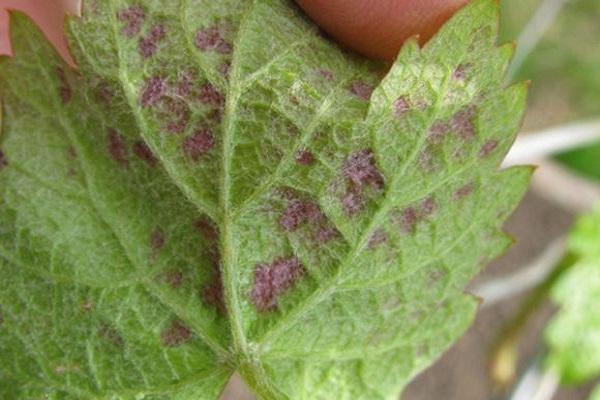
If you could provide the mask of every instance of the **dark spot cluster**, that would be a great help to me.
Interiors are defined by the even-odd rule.
[[[499,143],[497,140],[493,139],[488,139],[482,146],[480,150],[479,155],[481,158],[485,158],[491,155],[497,147]]]
[[[165,238],[164,234],[161,229],[157,227],[151,232],[150,237],[150,246],[152,250],[153,254],[157,254],[164,247],[165,243]]]
[[[460,110],[448,121],[438,121],[433,124],[429,132],[428,140],[432,143],[436,144],[441,142],[447,135],[453,132],[461,139],[466,141],[475,137],[476,135],[475,127],[473,122],[476,112],[476,107],[471,105]]]
[[[327,81],[333,81],[334,79],[334,73],[330,70],[322,68],[320,69],[318,69],[317,72],[321,77]]]
[[[193,226],[208,246],[205,255],[211,263],[213,276],[209,283],[200,291],[200,296],[205,304],[215,307],[219,314],[226,315],[226,308],[225,303],[221,267],[220,251],[218,246],[219,232],[218,228],[212,220],[206,217],[202,217],[194,222]]]
[[[400,118],[404,116],[409,110],[410,112],[411,106],[409,100],[406,96],[401,96],[395,100],[392,106],[393,108],[393,113],[395,117]]]
[[[295,156],[295,160],[299,165],[306,166],[310,166],[314,164],[315,160],[315,158],[312,152],[306,149],[303,149],[296,152]]]
[[[112,159],[125,168],[129,167],[129,154],[125,138],[114,128],[110,128],[108,131],[107,142],[107,149],[109,154]],[[137,140],[132,145],[132,150],[134,154],[147,164],[152,167],[156,165],[158,161],[146,143],[140,140]],[[73,157],[77,157],[75,153]]]
[[[382,229],[377,229],[372,233],[371,237],[370,237],[367,245],[370,250],[373,250],[380,246],[388,241],[388,236],[386,232]]]
[[[347,158],[342,167],[342,176],[346,179],[347,185],[346,193],[341,198],[342,205],[347,215],[354,215],[361,211],[365,206],[367,201],[366,196],[367,189],[371,188],[377,191],[381,191],[384,186],[384,178],[380,171],[376,165],[374,153],[369,149],[363,149],[352,154]]]
[[[366,101],[370,100],[372,94],[374,90],[372,86],[362,81],[356,81],[351,84],[349,89],[352,94],[361,99]]]
[[[171,289],[175,290],[179,288],[180,288],[183,283],[184,279],[184,275],[182,271],[180,270],[170,270],[166,272],[165,272],[163,276],[164,281]]]
[[[219,239],[219,233],[218,229],[216,225],[213,221],[206,217],[202,217],[194,222],[194,228],[201,236],[205,241],[213,243]]]
[[[59,81],[59,95],[63,104],[67,103],[71,100],[72,96],[72,90],[70,85],[67,79],[65,71],[62,66],[56,66],[56,73],[58,77]]]
[[[129,7],[118,12],[118,19],[124,23],[122,30],[122,34],[127,37],[131,38],[139,34],[145,19],[145,11],[140,5],[134,5]]]
[[[145,107],[156,107],[157,116],[165,121],[164,126],[167,132],[177,134],[185,132],[190,123],[191,116],[190,101],[195,101],[210,108],[208,118],[210,122],[220,123],[225,105],[225,96],[215,86],[208,82],[198,84],[194,82],[196,76],[190,72],[184,72],[177,82],[168,82],[164,77],[154,76],[148,78],[141,89],[140,100],[141,105]]]
[[[110,155],[112,159],[124,167],[128,167],[129,165],[126,142],[122,135],[114,128],[110,128],[108,133],[107,144],[107,148]]]
[[[151,57],[156,53],[158,49],[158,45],[166,36],[166,28],[162,25],[154,25],[150,30],[146,36],[140,39],[138,47],[138,50],[141,56],[146,59]]]
[[[5,154],[1,149],[0,151],[0,170],[1,170],[9,165],[8,160]]]
[[[467,79],[469,71],[470,71],[473,66],[469,63],[464,63],[466,64],[460,64],[455,70],[453,74],[453,78],[456,80],[460,81],[464,81]]]
[[[210,27],[198,30],[195,37],[195,44],[197,48],[203,51],[213,51],[222,54],[228,54],[232,52],[232,46],[224,37],[222,27],[216,25]]]
[[[313,238],[320,244],[324,244],[340,236],[338,230],[332,226],[330,222],[317,203],[312,200],[304,198],[292,189],[284,188],[281,192],[287,201],[287,203],[279,218],[278,223],[283,230],[290,233],[298,230],[301,226],[305,225],[309,227],[312,233]]]
[[[185,155],[193,161],[198,161],[210,151],[215,146],[215,139],[212,131],[206,128],[202,128],[198,130],[191,136],[185,139],[182,144],[182,150]]]
[[[278,304],[278,300],[280,296],[292,288],[296,283],[305,273],[305,268],[297,257],[283,257],[275,260],[269,264],[261,264],[257,265],[254,273],[254,285],[250,294],[251,299],[257,310],[262,312],[275,310]]]
[[[438,206],[433,196],[429,196],[417,205],[408,207],[400,211],[399,215],[395,218],[399,224],[402,231],[406,233],[413,233],[418,223],[424,221],[436,211]]]
[[[120,349],[124,347],[125,343],[122,337],[118,331],[113,327],[109,324],[105,323],[101,323],[98,329],[98,333],[101,338],[109,343],[115,347]]]
[[[157,76],[153,76],[147,80],[142,90],[140,99],[142,106],[146,107],[151,106],[157,103],[166,95],[167,91],[167,83],[164,77]]]
[[[179,321],[173,321],[168,328],[167,328],[162,332],[161,337],[162,344],[167,347],[177,347],[184,344],[192,339],[193,333],[189,328]]]
[[[156,157],[152,151],[144,141],[139,140],[133,143],[132,149],[135,155],[147,164],[152,167],[156,165],[158,161]]]
[[[475,188],[473,183],[469,183],[464,185],[459,188],[453,193],[453,197],[455,200],[459,200],[464,198],[472,194],[473,193]]]
[[[222,276],[223,275],[219,272],[214,275],[213,280],[206,286],[202,289],[201,296],[203,301],[207,304],[216,308],[217,312],[221,315],[226,315],[226,307],[224,299]]]

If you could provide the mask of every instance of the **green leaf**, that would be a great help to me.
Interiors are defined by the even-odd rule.
[[[531,174],[528,168],[497,169],[517,133],[524,104],[525,84],[502,88],[503,75],[512,52],[511,46],[495,47],[498,20],[496,0],[476,0],[456,15],[424,49],[409,40],[391,70],[342,51],[326,39],[288,0],[143,2],[134,5],[113,1],[87,3],[83,18],[69,22],[69,37],[80,71],[65,69],[28,20],[17,14],[12,19],[16,57],[0,65],[5,114],[1,146],[5,163],[0,171],[0,301],[4,321],[0,329],[2,398],[214,399],[234,370],[264,399],[394,399],[412,377],[430,364],[466,330],[478,303],[462,290],[485,263],[501,254],[511,242],[500,227],[522,196]]]
[[[548,366],[558,372],[566,383],[578,383],[591,379],[600,374],[600,315],[598,311],[600,294],[600,248],[598,244],[600,237],[600,210],[592,214],[584,217],[579,221],[571,236],[570,247],[577,261],[554,286],[552,294],[555,301],[561,308],[546,330],[546,339],[550,349],[550,353],[548,357]]]

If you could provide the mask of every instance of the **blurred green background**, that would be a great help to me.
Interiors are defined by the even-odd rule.
[[[515,76],[515,80],[531,79],[530,105],[525,122],[524,130],[535,130],[569,122],[600,118],[600,0],[569,0],[563,7],[557,17],[534,50],[527,58]],[[534,13],[543,1],[535,0],[504,0],[502,4],[503,10],[502,42],[515,40]],[[561,161],[584,175],[600,179],[600,142],[598,144],[566,153],[556,157]]]

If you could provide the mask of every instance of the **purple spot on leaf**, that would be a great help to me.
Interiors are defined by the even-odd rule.
[[[153,254],[155,254],[159,252],[164,246],[165,242],[165,238],[163,233],[160,228],[156,228],[151,232],[150,239],[150,244]]]
[[[251,299],[257,309],[262,312],[274,310],[277,306],[279,297],[294,286],[299,279],[305,274],[305,268],[297,257],[286,257],[277,259],[270,264],[261,264],[256,266],[254,277],[254,285],[250,295]]]
[[[460,81],[464,81],[467,77],[468,73],[472,67],[472,64],[466,63],[468,64],[460,64],[456,69],[453,74],[453,78]]]
[[[295,158],[296,162],[301,165],[305,166],[309,166],[313,164],[314,164],[315,159],[313,153],[308,150],[303,149],[305,150],[300,150],[296,153]]]
[[[164,78],[158,76],[154,76],[147,80],[142,90],[141,97],[141,104],[146,107],[151,106],[158,102],[166,93],[167,86]]]
[[[220,27],[216,26],[213,26],[208,28],[198,30],[196,34],[195,41],[196,47],[204,51],[214,51],[218,53],[224,54],[228,54],[232,52],[232,47],[224,38]]]
[[[394,101],[393,106],[393,112],[395,117],[400,118],[404,116],[411,108],[408,98],[406,96],[402,96],[400,97]]]
[[[130,38],[138,34],[139,34],[140,30],[145,18],[145,13],[142,7],[138,5],[134,5],[122,10],[118,14],[118,19],[126,24],[122,29],[123,35]]]
[[[295,199],[290,201],[290,202],[279,219],[279,224],[285,231],[292,232],[298,229],[299,226],[307,222],[317,222],[325,218],[324,217],[317,203],[307,200],[303,200]]]
[[[213,221],[206,217],[203,217],[194,222],[194,227],[199,234],[208,242],[216,242],[219,237],[219,232],[217,227]]]
[[[176,347],[181,345],[187,342],[192,339],[193,333],[189,328],[179,321],[173,321],[169,327],[162,332],[161,337],[162,342],[164,346],[169,347]]]
[[[190,118],[190,110],[187,103],[181,99],[173,98],[169,98],[163,101],[165,117],[168,121],[165,129],[170,133],[176,134],[184,132],[189,124]]]
[[[315,238],[317,242],[321,244],[325,244],[339,237],[340,233],[337,229],[331,226],[327,226],[319,228],[315,234]]]
[[[154,154],[145,142],[141,140],[134,142],[132,149],[134,154],[142,160],[152,167],[156,165],[158,161]]]
[[[200,87],[199,94],[199,100],[204,104],[212,106],[219,109],[223,107],[225,100],[223,95],[210,83],[206,83]]]
[[[481,158],[485,158],[492,154],[497,147],[499,143],[497,140],[493,139],[488,139],[482,146],[480,150],[479,155]]]
[[[469,183],[465,185],[456,190],[453,195],[454,199],[459,200],[464,198],[472,194],[474,190],[474,185],[473,183]]]
[[[224,299],[223,287],[222,278],[220,273],[215,275],[215,276],[212,282],[205,287],[204,288],[201,293],[202,300],[207,304],[216,308],[219,314],[224,315],[226,314],[226,307]]]
[[[59,94],[63,104],[67,103],[71,100],[72,96],[72,90],[66,76],[64,69],[60,66],[56,67],[56,72],[60,82],[59,90]]]
[[[380,190],[383,187],[384,181],[383,177],[376,165],[373,152],[369,149],[364,149],[350,155],[343,164],[342,171],[343,176],[350,181],[354,188],[361,189],[366,186],[370,186]]]
[[[388,237],[386,233],[383,229],[378,229],[373,232],[368,242],[368,248],[372,250],[387,242],[388,241]]]
[[[175,290],[179,288],[183,284],[184,276],[183,272],[179,270],[169,270],[171,271],[167,271],[164,275],[164,279],[165,283],[167,283],[171,289]]]
[[[123,348],[125,344],[123,339],[117,330],[108,324],[102,323],[98,330],[99,336],[108,342],[112,345],[118,348]]]
[[[194,161],[198,161],[202,157],[208,153],[213,147],[215,143],[214,137],[211,131],[207,129],[200,129],[190,137],[186,138],[182,144],[182,149],[185,155],[192,159]]]
[[[364,196],[360,193],[354,190],[349,190],[341,199],[342,206],[345,212],[348,216],[352,216],[357,214],[362,211],[366,204],[366,200]]]
[[[436,121],[432,126],[429,131],[428,140],[435,144],[440,143],[443,139],[450,131],[451,128],[449,124],[441,121]]]
[[[125,141],[121,134],[115,129],[111,128],[108,133],[107,144],[107,148],[110,155],[112,159],[124,167],[128,167],[129,163]]]
[[[427,198],[421,203],[421,216],[425,218],[431,216],[437,209],[437,203],[434,198],[435,197],[431,196]]]
[[[452,119],[451,124],[452,128],[462,140],[467,140],[471,139],[475,137],[475,129],[474,125],[472,121],[475,115],[476,110],[474,106],[469,106],[456,113]]]
[[[420,221],[420,216],[418,210],[413,207],[408,207],[401,212],[400,217],[400,224],[403,231],[407,233],[411,233],[414,231],[416,224]]]
[[[368,84],[362,81],[355,81],[350,87],[350,92],[359,98],[363,100],[368,101],[370,98],[374,90],[374,88]]]
[[[154,25],[150,30],[147,36],[140,39],[138,47],[138,51],[143,58],[150,58],[157,52],[158,48],[158,43],[163,40],[166,36],[166,31],[163,25]]]

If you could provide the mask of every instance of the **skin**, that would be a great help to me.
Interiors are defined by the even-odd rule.
[[[469,0],[296,0],[309,16],[328,33],[342,44],[362,54],[372,58],[392,61],[396,56],[405,40],[412,36],[418,36],[421,43],[425,42],[460,8],[466,4]]]
[[[426,42],[452,14],[465,4],[469,0],[295,0],[314,21],[340,43],[368,57],[390,61],[395,58],[403,42],[410,37],[417,35],[421,43]],[[65,15],[80,15],[80,0],[0,0],[0,54],[12,55],[9,37],[9,10],[22,11],[32,18],[59,53],[72,67],[76,65],[69,52],[64,35],[63,26]]]

